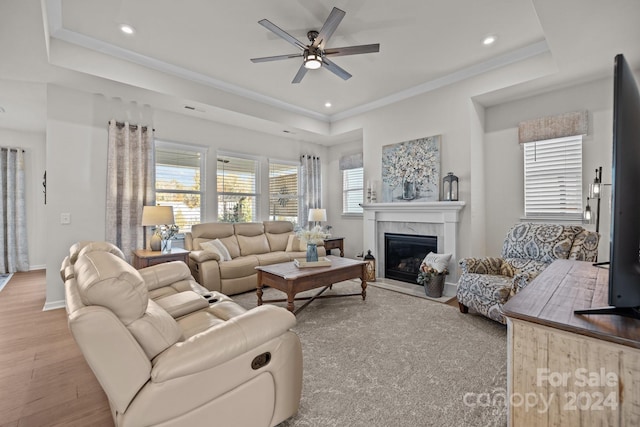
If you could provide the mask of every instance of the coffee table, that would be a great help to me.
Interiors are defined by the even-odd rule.
[[[289,262],[255,267],[258,272],[257,279],[257,306],[267,302],[287,302],[287,309],[296,314],[316,298],[338,297],[359,295],[366,300],[366,262],[362,261],[339,257],[330,255],[326,257],[331,261],[331,265],[324,267],[312,267],[300,268],[296,267],[293,261]],[[355,278],[359,278],[361,282],[362,293],[356,293],[320,296],[335,283]],[[287,299],[262,300],[264,286],[268,286],[286,293]],[[320,287],[324,288],[311,297],[305,297],[295,298],[295,294]],[[294,300],[309,300],[296,310]]]

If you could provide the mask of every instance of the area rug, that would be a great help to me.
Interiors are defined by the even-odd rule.
[[[9,281],[13,275],[13,273],[2,273],[4,274],[0,274],[0,292],[4,288]]]
[[[316,299],[298,314],[295,329],[302,342],[304,366],[301,406],[297,415],[283,423],[278,427],[318,426],[506,426],[506,407],[500,404],[506,394],[506,330],[504,326],[480,316],[460,313],[456,307],[375,287],[369,286],[366,301],[358,297]],[[360,287],[354,280],[337,284],[324,294],[357,292]],[[255,307],[256,301],[255,292],[232,296],[234,300],[247,308]],[[268,287],[265,291],[264,299],[281,298],[284,294]]]

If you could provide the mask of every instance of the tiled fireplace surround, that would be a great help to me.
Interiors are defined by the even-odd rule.
[[[451,253],[452,257],[449,266],[450,273],[446,279],[445,295],[454,295],[458,278],[457,257],[457,250],[459,219],[459,214],[466,202],[460,201],[456,202],[420,202],[376,203],[363,205],[364,213],[364,250],[371,249],[376,257],[377,277],[383,276],[385,268],[384,251],[384,233],[397,233],[413,235],[425,235],[436,236],[438,241],[438,253]]]

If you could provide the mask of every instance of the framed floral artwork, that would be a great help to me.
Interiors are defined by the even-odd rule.
[[[440,190],[440,146],[441,136],[437,135],[385,146],[382,147],[382,202],[438,201]]]

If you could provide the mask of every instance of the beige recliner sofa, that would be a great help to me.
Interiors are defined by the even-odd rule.
[[[106,250],[103,244],[88,244],[75,251],[63,261],[61,271],[65,284],[69,329],[108,398],[116,426],[159,426],[275,426],[297,412],[301,394],[302,380],[302,356],[300,342],[296,334],[288,330],[296,324],[295,316],[282,308],[266,305],[247,311],[221,293],[208,291],[203,295],[183,262],[161,264],[138,271],[125,262],[116,249]]]
[[[287,246],[290,236],[294,234],[294,228],[292,223],[288,221],[266,221],[249,223],[203,223],[192,226],[191,232],[185,233],[185,249],[190,250],[189,266],[193,275],[198,283],[210,290],[221,292],[227,295],[232,295],[256,289],[257,281],[257,272],[254,267],[291,261],[296,258],[305,258],[306,250],[298,250],[295,246],[287,252]],[[218,238],[228,250],[232,260],[222,261],[219,255],[202,249],[201,244]],[[327,253],[322,242],[318,247],[318,256],[323,257]]]

